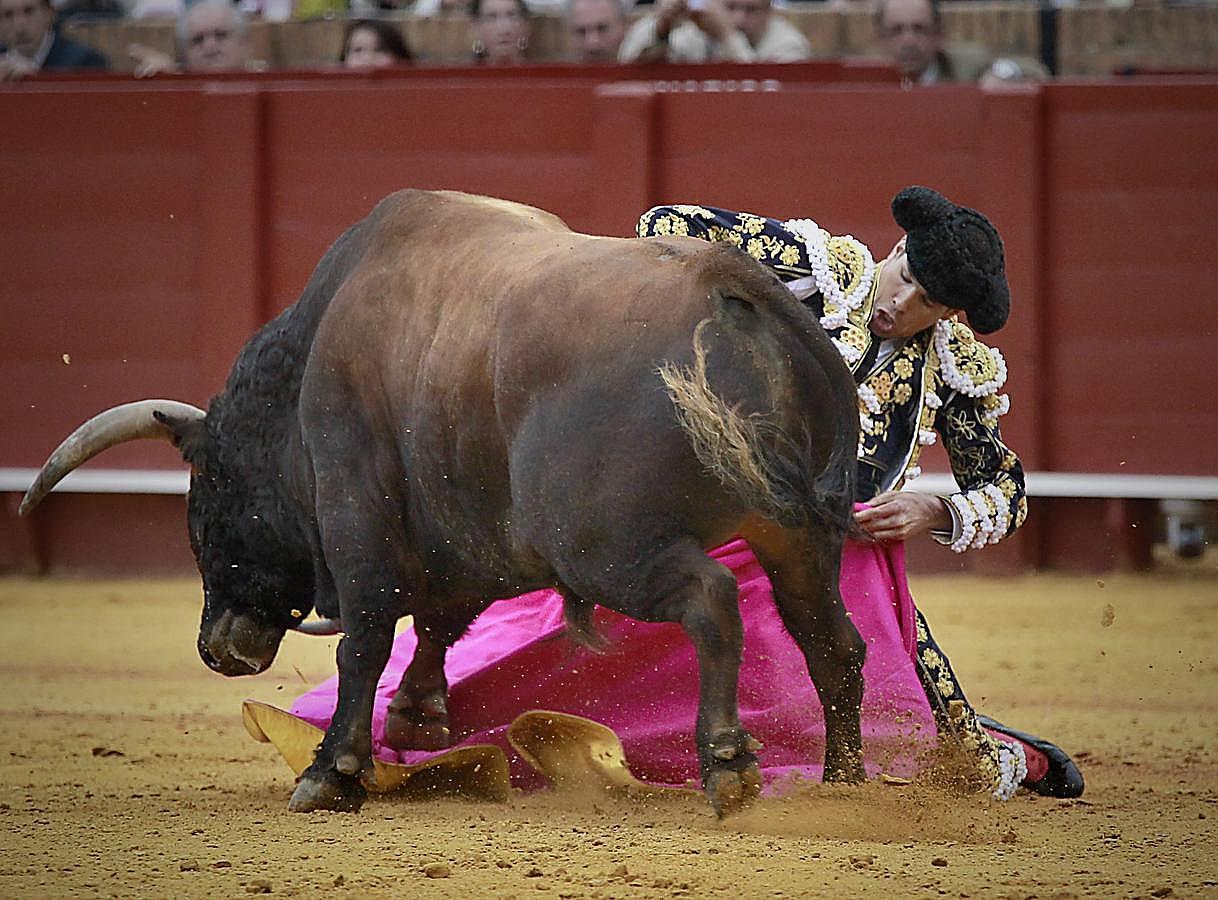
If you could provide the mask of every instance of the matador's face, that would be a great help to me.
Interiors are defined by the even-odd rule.
[[[911,274],[905,250],[905,238],[901,238],[883,262],[877,275],[878,282],[872,316],[869,325],[870,331],[882,339],[902,340],[914,336],[932,325],[941,318],[948,318],[954,313],[953,309],[933,299]]]

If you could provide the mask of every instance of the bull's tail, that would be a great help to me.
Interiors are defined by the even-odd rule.
[[[857,432],[849,426],[855,413],[853,406],[844,406],[838,413],[849,418],[825,424],[834,429],[834,439],[827,464],[815,465],[806,422],[799,426],[801,433],[792,436],[770,413],[746,412],[722,399],[708,383],[704,331],[713,319],[702,319],[694,330],[692,367],[667,362],[658,370],[676,410],[677,417],[699,461],[750,508],[757,510],[791,528],[816,521],[843,534],[848,532],[854,485],[854,448]]]

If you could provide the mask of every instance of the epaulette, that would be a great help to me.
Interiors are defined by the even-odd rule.
[[[939,365],[939,372],[943,382],[953,389],[973,398],[994,397],[997,404],[997,393],[1007,379],[1007,367],[1000,351],[977,340],[972,330],[962,322],[950,319],[937,321],[934,332],[934,343]]]
[[[875,263],[868,248],[850,235],[832,236],[809,218],[784,221],[783,226],[797,236],[805,246],[812,274],[824,300],[824,314],[820,323],[827,329],[840,328],[845,324],[850,313],[863,305],[871,290],[875,272]]]

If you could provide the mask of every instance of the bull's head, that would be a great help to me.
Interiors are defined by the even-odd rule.
[[[313,574],[307,555],[302,555],[297,522],[288,536],[283,533],[283,506],[268,495],[266,484],[256,485],[225,457],[219,439],[209,430],[207,414],[197,407],[175,401],[146,400],[111,408],[79,426],[50,456],[22,501],[20,514],[29,513],[62,478],[89,459],[112,446],[141,437],[172,441],[192,467],[187,516],[191,544],[204,584],[204,605],[198,640],[199,655],[209,667],[226,675],[257,674],[270,665],[286,630],[299,627],[312,606]],[[301,629],[326,634],[324,629],[305,627]]]

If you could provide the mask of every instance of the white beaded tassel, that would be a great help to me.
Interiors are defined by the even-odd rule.
[[[992,793],[996,800],[1008,800],[1013,795],[1027,775],[1026,754],[1022,746],[1016,742],[997,741],[998,745],[998,758],[999,782]]]
[[[859,281],[849,293],[844,293],[833,275],[830,265],[825,232],[812,219],[792,219],[781,223],[801,240],[805,247],[813,276],[825,300],[825,314],[821,319],[821,325],[829,331],[846,325],[848,313],[860,307],[870,292],[875,270],[875,263],[867,247],[849,235],[843,236],[841,240],[849,241],[861,255],[864,267]]]

